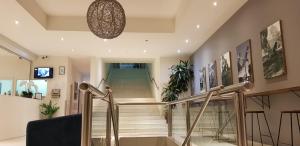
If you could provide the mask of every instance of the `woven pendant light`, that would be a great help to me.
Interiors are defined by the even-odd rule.
[[[124,30],[126,23],[126,18],[124,10],[120,3],[115,0],[95,0],[89,7],[87,13],[87,22],[90,29],[95,35],[103,39],[112,39],[118,37]]]

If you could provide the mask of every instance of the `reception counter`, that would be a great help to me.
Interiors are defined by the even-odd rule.
[[[27,123],[30,121],[34,120],[38,120],[40,118],[40,114],[39,105],[41,104],[41,100],[38,100],[20,97],[14,96],[2,96],[1,94],[0,99],[0,141],[3,140],[8,139],[25,136]]]

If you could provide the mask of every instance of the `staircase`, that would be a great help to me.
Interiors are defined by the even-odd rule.
[[[136,137],[167,136],[167,125],[164,117],[160,114],[158,106],[120,106],[120,114],[119,137]],[[106,120],[106,113],[107,105],[103,102],[95,99],[94,103],[93,120],[92,124],[93,128],[93,132],[92,134],[93,138],[99,138],[105,136]],[[153,98],[115,98],[115,102],[121,103],[124,102],[153,102],[156,100]]]
[[[111,74],[108,80],[109,84],[113,90],[113,94],[114,98],[152,98],[151,85],[149,77],[146,69],[111,69]]]

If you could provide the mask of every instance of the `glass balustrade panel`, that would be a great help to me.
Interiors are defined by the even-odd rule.
[[[191,136],[191,144],[199,146],[199,145],[203,146],[207,145],[222,146],[233,146],[237,145],[236,142],[237,137],[236,130],[236,116],[234,108],[233,100],[213,100],[209,102],[209,103],[205,110],[205,111],[198,123],[194,129]],[[199,102],[195,101],[190,104],[190,119],[192,125],[202,106],[205,102]]]

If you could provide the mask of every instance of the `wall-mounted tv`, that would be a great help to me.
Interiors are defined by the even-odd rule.
[[[49,67],[38,67],[34,68],[34,78],[37,79],[42,79],[53,78],[53,68]]]

